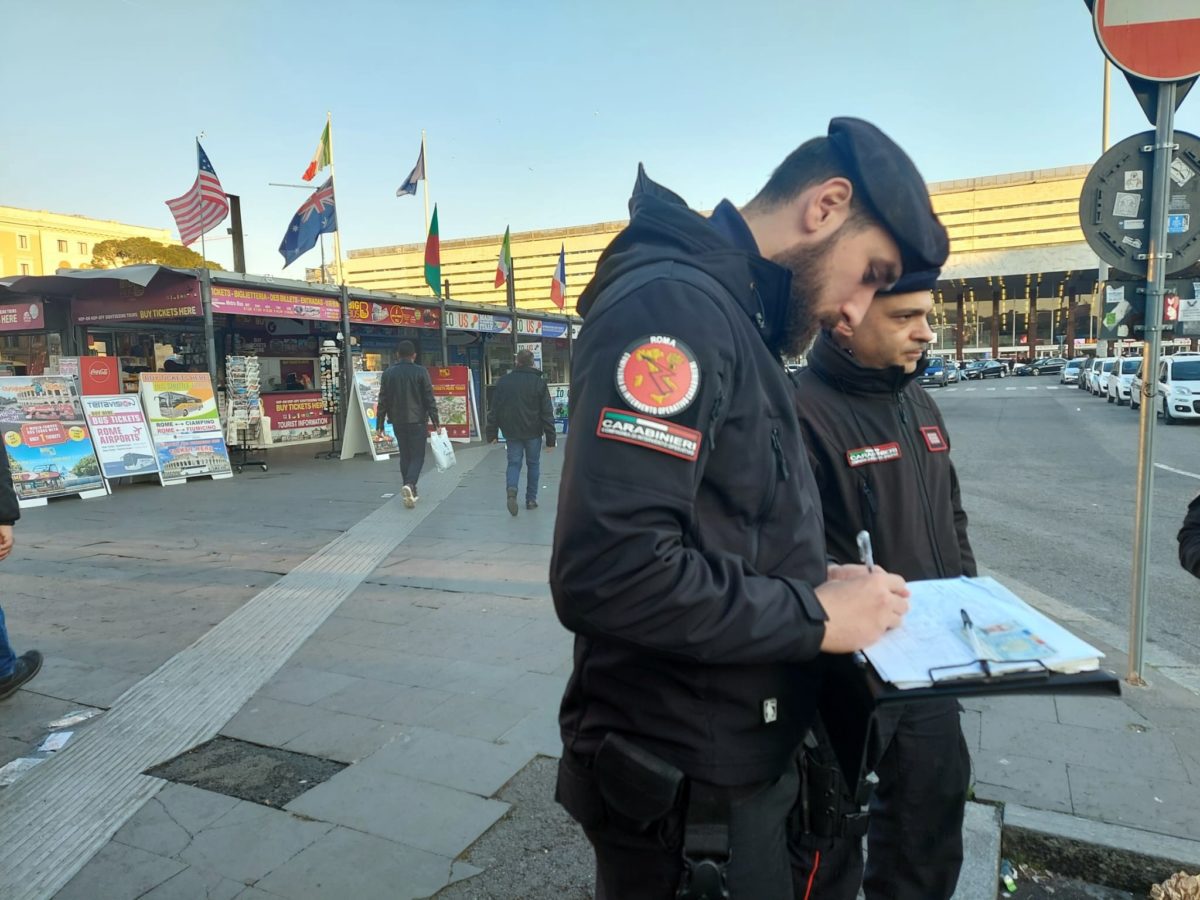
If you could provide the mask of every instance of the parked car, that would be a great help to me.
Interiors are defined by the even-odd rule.
[[[1066,365],[1061,369],[1059,384],[1077,384],[1080,379],[1080,373],[1085,361],[1077,358],[1066,361]]]
[[[1091,392],[1095,375],[1102,363],[1103,358],[1093,357],[1087,360],[1082,368],[1078,388]]]
[[[1106,394],[1107,390],[1109,377],[1117,359],[1111,357],[1102,359],[1099,364],[1093,372],[1091,393],[1095,396],[1102,396]]]
[[[1014,374],[1023,376],[1030,375],[1035,376],[1057,374],[1061,372],[1067,361],[1067,359],[1055,357],[1039,359],[1029,364],[1020,365],[1014,370]]]
[[[1200,418],[1200,353],[1177,353],[1160,360],[1156,390],[1157,411],[1162,414],[1164,425],[1177,424],[1180,420]]]
[[[922,385],[931,385],[944,387],[947,383],[946,360],[940,356],[927,357],[926,368],[917,381]]]
[[[1120,405],[1130,402],[1132,381],[1141,366],[1142,357],[1125,357],[1120,359],[1115,363],[1109,378],[1106,390],[1106,395],[1109,403],[1115,402]]]
[[[947,383],[958,383],[961,378],[959,363],[949,358],[945,367]]]
[[[1001,378],[1007,376],[1007,367],[1002,361],[994,359],[974,360],[968,364],[964,374],[968,380],[980,380],[988,378]]]
[[[1141,398],[1143,394],[1144,376],[1145,360],[1143,359],[1131,379],[1130,388],[1130,408],[1135,411],[1139,409],[1141,404]]]

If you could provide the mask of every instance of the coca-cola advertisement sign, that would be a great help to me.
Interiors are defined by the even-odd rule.
[[[107,356],[89,356],[87,357],[62,357],[59,361],[58,372],[63,375],[73,375],[79,378],[82,394],[86,396],[103,396],[121,393],[121,378],[118,358]]]

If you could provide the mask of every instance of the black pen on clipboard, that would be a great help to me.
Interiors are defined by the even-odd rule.
[[[866,530],[862,530],[856,534],[856,540],[860,561],[866,568],[868,573],[873,572],[874,564],[870,533]],[[856,661],[861,665],[865,665],[867,661],[865,653],[860,650],[854,654]]]
[[[868,573],[873,572],[874,566],[873,552],[870,534],[867,530],[862,530],[856,535],[856,539],[860,561],[866,568]]]
[[[990,678],[992,674],[987,653],[983,646],[975,629],[974,623],[965,609],[960,609],[964,634],[976,657],[985,678]]]

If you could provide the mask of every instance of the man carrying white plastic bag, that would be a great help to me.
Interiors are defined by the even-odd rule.
[[[453,467],[456,463],[455,451],[444,426],[430,434],[429,439],[430,448],[432,452],[437,470],[442,473]]]

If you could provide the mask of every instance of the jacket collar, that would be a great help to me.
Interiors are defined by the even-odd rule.
[[[915,371],[907,374],[902,366],[890,366],[882,369],[866,367],[860,364],[849,351],[838,345],[829,331],[823,329],[808,354],[808,361],[815,374],[823,380],[847,393],[862,395],[893,395],[899,393],[924,372],[926,365],[926,357],[922,357]]]
[[[732,246],[746,254],[751,276],[749,291],[737,295],[740,304],[758,327],[769,347],[777,348],[785,335],[791,282],[791,272],[760,255],[757,242],[743,216],[731,202],[725,199],[718,204],[709,220],[712,227]]]
[[[767,346],[778,355],[786,332],[791,286],[791,271],[759,255],[752,233],[734,206],[726,201],[719,205],[714,219],[704,217],[689,208],[681,197],[650,179],[641,165],[629,203],[631,222],[601,255],[596,276],[581,295],[578,310],[585,318],[599,292],[626,270],[661,259],[675,259],[706,271],[723,284],[751,320]]]

